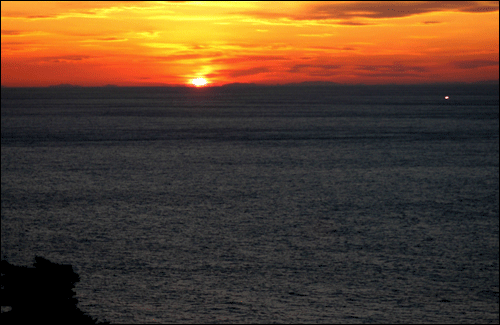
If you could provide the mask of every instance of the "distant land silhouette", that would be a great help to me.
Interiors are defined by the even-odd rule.
[[[73,288],[79,280],[79,275],[73,271],[72,266],[53,263],[46,259],[38,256],[35,259],[34,268],[15,266],[2,259],[1,264],[1,306],[11,306],[11,311],[2,312],[0,318],[1,324],[38,324],[44,322],[48,324],[109,324],[109,322],[101,323],[81,311],[77,306],[78,301],[74,296]]]
[[[313,87],[317,86],[322,87],[339,87],[362,86],[371,86],[375,87],[392,86],[443,86],[457,86],[476,85],[495,86],[499,85],[499,79],[495,80],[488,80],[472,82],[436,82],[409,84],[400,84],[396,83],[382,84],[347,84],[328,81],[308,81],[291,83],[273,84],[249,83],[238,83],[238,82],[219,85],[208,85],[204,87],[199,87],[200,89],[205,88],[217,87],[230,88],[253,87],[267,87],[292,86]],[[159,88],[163,87],[172,88],[193,88],[193,86],[184,84],[147,85],[123,86],[112,84],[108,84],[100,86],[83,86],[64,83],[55,85],[29,87],[19,86],[10,87],[12,86],[1,85],[2,89],[13,88]]]

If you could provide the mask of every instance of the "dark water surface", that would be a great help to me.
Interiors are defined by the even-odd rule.
[[[71,264],[82,279],[76,288],[81,309],[95,317],[117,323],[423,323],[499,323],[499,106],[498,87],[457,86],[453,87],[336,87],[144,88],[77,88],[1,89],[1,257],[16,265],[32,265],[36,254],[58,263]]]

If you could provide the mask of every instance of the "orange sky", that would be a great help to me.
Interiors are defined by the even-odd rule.
[[[109,84],[124,86],[147,86],[187,84],[194,78],[204,78],[212,85],[240,82],[275,84],[308,81],[329,81],[347,84],[364,84],[456,82],[472,82],[499,79],[499,2],[227,2],[1,2],[1,85],[6,86],[45,86],[65,83],[84,86],[99,86]]]

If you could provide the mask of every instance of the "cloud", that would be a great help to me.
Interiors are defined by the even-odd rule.
[[[60,14],[44,15],[30,15],[16,14],[8,13],[2,14],[2,18],[22,19],[29,20],[53,19],[61,19],[74,17],[85,18],[105,18],[103,17],[98,17],[96,12],[90,12],[86,11],[86,12],[78,12]]]
[[[482,2],[472,1],[425,1],[421,2],[391,1],[352,1],[348,2],[314,3],[309,3],[298,12],[293,13],[289,12],[273,12],[262,10],[242,11],[237,14],[268,20],[287,20],[291,21],[304,20],[314,21],[325,20],[340,20],[333,24],[357,26],[367,25],[367,23],[355,21],[351,19],[358,18],[385,19],[390,18],[398,18],[434,12],[449,11],[455,11],[473,13],[495,12],[499,10],[499,6],[498,2],[490,2],[486,6]]]
[[[380,2],[356,2],[340,3],[322,4],[314,7],[310,15],[316,19],[348,19],[356,17],[360,17],[380,19],[387,18],[397,18],[433,12],[445,11],[449,10],[474,13],[479,12],[485,12],[498,11],[498,2],[491,2],[491,5],[485,6],[479,2],[447,1],[443,2],[439,1],[411,2],[394,1]]]
[[[144,38],[156,38],[158,37],[160,32],[158,31],[144,31],[142,32],[135,32],[134,35],[135,37]]]
[[[498,5],[498,1],[491,1],[489,3],[492,5],[488,6],[482,6],[477,3],[479,2],[476,2],[476,5],[471,5],[473,6],[466,7],[459,11],[466,12],[476,13],[487,12],[491,12],[498,11],[499,9]]]
[[[499,61],[489,60],[469,60],[465,61],[456,61],[452,63],[457,67],[461,69],[472,69],[490,66],[497,66],[499,65]]]
[[[327,33],[323,33],[321,34],[298,34],[298,36],[307,37],[321,37],[321,38],[325,37],[329,37],[334,35],[335,34]]]
[[[53,18],[57,18],[57,16],[55,15],[30,15],[32,16],[27,16],[23,18],[30,19],[42,19]]]
[[[129,39],[124,38],[108,37],[104,38],[100,38],[96,39],[98,41],[126,41]]]
[[[147,59],[150,60],[166,62],[178,61],[189,60],[204,59],[208,59],[222,55],[222,53],[218,52],[220,53],[207,53],[185,54],[179,54],[164,56],[159,56],[149,57],[148,55]]]
[[[2,30],[1,33],[2,36],[11,36],[20,35],[24,33],[18,30]]]
[[[409,71],[420,72],[424,72],[428,71],[425,67],[417,66],[407,66],[397,63],[392,64],[394,65],[370,65],[358,66],[355,70],[370,71],[388,72],[399,73],[404,73]]]
[[[128,9],[132,10],[145,9],[151,7],[151,4],[139,1],[78,1],[60,2],[43,1],[31,6],[28,4],[21,9],[15,4],[2,3],[2,18],[35,20],[44,19],[60,19],[73,17],[88,18],[106,18],[108,13],[122,11]],[[45,14],[49,12],[52,14]]]
[[[298,73],[303,74],[314,77],[321,77],[337,75],[342,71],[338,71],[343,65],[335,64],[297,64],[286,71],[289,73]]]
[[[72,61],[81,61],[87,59],[93,58],[92,56],[80,55],[64,55],[66,56],[61,56],[43,57],[39,58],[41,61],[46,62],[56,62],[56,63]]]
[[[427,21],[423,22],[423,24],[438,24],[442,22],[439,21]]]
[[[361,26],[370,25],[370,24],[358,22],[352,21],[343,21],[336,23],[340,25],[355,26]]]
[[[345,47],[347,46],[341,47],[322,46],[312,46],[307,48],[315,50],[338,51],[352,51],[356,50],[356,48],[350,47]]]
[[[395,73],[385,72],[384,73],[380,73],[360,74],[358,73],[355,75],[359,76],[366,77],[378,77],[376,78],[385,77],[392,77],[392,78],[396,77],[400,78],[407,77],[421,77],[423,76],[415,73]]]
[[[353,69],[353,74],[359,77],[374,77],[381,78],[385,77],[398,78],[411,77],[415,78],[422,77],[430,70],[428,68],[420,66],[410,66],[397,62],[396,62],[391,65],[360,65]]]
[[[290,58],[282,56],[264,55],[249,55],[245,56],[240,56],[214,59],[210,62],[215,63],[220,63],[231,64],[243,62],[262,61],[273,61],[286,60],[290,60]]]
[[[326,71],[338,69],[342,67],[342,65],[334,65],[328,64],[324,65],[318,64],[296,64],[286,72],[293,73],[302,73],[307,70],[319,70]],[[319,72],[317,71],[313,73],[317,74]],[[309,74],[313,72],[309,71]]]
[[[268,72],[269,72],[269,69],[266,67],[257,67],[253,68],[240,70],[234,70],[230,72],[229,71],[229,76],[233,78],[252,75]]]

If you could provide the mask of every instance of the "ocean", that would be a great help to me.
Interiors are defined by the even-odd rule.
[[[14,265],[32,266],[36,254],[56,263],[71,264],[81,279],[75,289],[80,309],[95,318],[117,323],[499,323],[499,85],[365,86],[237,86],[222,87],[122,88],[1,88],[1,257]]]

